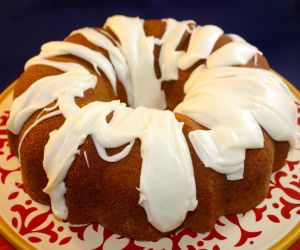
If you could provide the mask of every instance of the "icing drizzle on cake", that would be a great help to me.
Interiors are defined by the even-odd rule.
[[[178,227],[184,220],[188,211],[192,211],[197,207],[196,190],[192,162],[186,139],[182,133],[183,124],[177,121],[173,112],[164,109],[166,105],[165,95],[161,88],[162,81],[177,80],[179,69],[184,70],[192,66],[201,59],[206,59],[206,64],[201,65],[195,69],[184,86],[185,98],[174,110],[187,116],[210,129],[190,132],[189,138],[197,154],[206,166],[226,175],[229,180],[235,180],[243,177],[245,154],[247,148],[263,148],[263,139],[261,127],[276,141],[288,141],[293,148],[296,138],[296,111],[291,94],[280,78],[273,73],[263,69],[234,67],[246,63],[252,58],[257,59],[257,54],[262,54],[257,49],[235,34],[228,35],[233,41],[212,52],[216,42],[223,35],[223,30],[213,25],[197,26],[191,21],[179,22],[173,19],[163,19],[167,26],[162,38],[146,37],[143,26],[143,19],[120,16],[114,16],[107,19],[105,27],[110,29],[119,40],[115,40],[108,32],[87,28],[76,30],[71,35],[80,34],[93,44],[108,51],[109,60],[99,52],[90,49],[85,46],[64,41],[47,43],[42,46],[40,54],[26,62],[25,69],[38,63],[62,70],[62,74],[45,77],[35,82],[13,102],[8,123],[9,130],[15,134],[19,134],[26,120],[35,112],[41,109],[50,112],[43,116],[39,115],[37,119],[23,134],[19,144],[19,153],[24,139],[36,124],[55,115],[64,115],[65,121],[61,128],[51,132],[49,140],[45,148],[43,165],[48,178],[48,183],[44,191],[50,195],[53,212],[58,217],[66,219],[69,213],[64,198],[66,190],[64,179],[83,142],[90,134],[101,159],[111,162],[118,161],[128,155],[137,137],[141,140],[142,167],[139,187],[140,197],[139,204],[145,209],[148,220],[154,227],[163,232],[168,232]],[[78,57],[90,63],[98,74],[104,73],[116,94],[117,79],[122,83],[126,91],[130,108],[118,101],[104,102],[93,102],[81,108],[76,105],[74,97],[83,97],[85,91],[96,86],[97,78],[81,65],[76,63],[52,61],[48,58],[68,54]],[[154,45],[161,45],[159,60],[161,79],[156,78],[154,66]],[[186,31],[192,35],[186,52],[175,50]],[[125,146],[117,155],[108,156],[105,149]],[[113,112],[112,119],[108,122],[105,117]],[[45,108],[53,102],[57,102],[53,107]],[[86,161],[88,157],[84,151]]]

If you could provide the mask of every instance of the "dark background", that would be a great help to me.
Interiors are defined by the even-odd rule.
[[[300,0],[277,0],[203,1],[197,0],[163,1],[156,0],[142,1],[135,0],[118,2],[106,0],[99,1],[89,0],[64,1],[60,0],[0,0],[0,77],[0,91],[4,90],[6,86],[16,79],[23,70],[23,66],[27,59],[38,53],[41,44],[51,40],[61,40],[73,30],[85,26],[101,26],[107,17],[116,14],[121,14],[146,18],[155,18],[172,17],[180,20],[185,19],[194,19],[200,24],[215,24],[220,26],[228,33],[237,33],[261,50],[268,59],[271,67],[283,75],[300,90]]]

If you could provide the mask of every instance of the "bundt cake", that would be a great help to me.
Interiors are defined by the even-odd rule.
[[[296,143],[296,108],[291,94],[280,78],[269,69],[268,62],[259,50],[235,34],[224,34],[222,29],[213,25],[197,26],[194,21],[177,21],[173,19],[151,20],[121,16],[109,17],[103,28],[85,28],[73,31],[64,41],[48,42],[42,46],[40,54],[27,61],[24,72],[17,80],[14,91],[14,98],[8,123],[10,148],[19,157],[24,185],[28,193],[35,201],[51,205],[54,216],[76,224],[97,222],[117,234],[138,240],[156,240],[182,226],[196,232],[208,232],[220,215],[246,212],[262,201],[267,193],[271,173],[283,166],[289,150]]]

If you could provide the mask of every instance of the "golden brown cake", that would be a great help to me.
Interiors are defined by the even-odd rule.
[[[27,192],[36,201],[51,205],[54,213],[57,217],[76,224],[98,222],[115,233],[138,240],[156,240],[180,227],[184,227],[200,233],[209,231],[220,215],[246,212],[261,202],[267,194],[271,173],[283,167],[289,149],[295,144],[296,126],[296,111],[291,94],[279,77],[269,71],[268,62],[259,50],[235,34],[225,35],[219,27],[211,25],[198,26],[192,21],[179,22],[173,19],[151,20],[115,16],[108,19],[103,28],[86,28],[74,31],[62,42],[51,42],[43,45],[40,54],[27,62],[24,73],[18,78],[14,91],[14,100],[8,125],[11,150],[20,158],[23,181]]]

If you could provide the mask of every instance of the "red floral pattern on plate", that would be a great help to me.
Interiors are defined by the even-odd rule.
[[[128,250],[134,249],[138,250],[147,249],[180,249],[199,250],[211,249],[215,250],[222,249],[258,249],[264,249],[276,243],[278,239],[284,236],[299,221],[300,209],[300,146],[290,154],[285,167],[281,170],[273,174],[268,195],[264,202],[245,214],[229,215],[219,218],[214,228],[209,233],[203,234],[194,233],[186,229],[181,230],[156,242],[141,242],[127,239],[113,233],[96,223],[84,225],[74,225],[56,220],[48,206],[44,206],[33,201],[26,193],[22,184],[19,164],[16,158],[11,153],[8,146],[6,124],[9,113],[6,109],[10,106],[11,94],[7,101],[0,103],[0,190],[6,202],[0,208],[0,216],[24,239],[35,247],[43,249],[124,249]],[[270,233],[279,238],[272,243],[269,239]],[[298,123],[300,128],[300,105],[296,102],[299,116]]]

